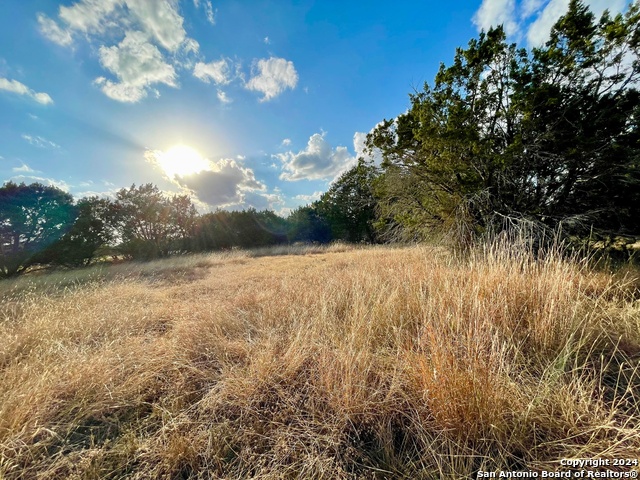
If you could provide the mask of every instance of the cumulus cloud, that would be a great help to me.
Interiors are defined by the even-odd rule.
[[[305,149],[297,153],[290,151],[275,155],[282,163],[282,173],[279,178],[287,181],[310,180],[331,180],[353,166],[356,162],[356,157],[352,156],[346,147],[340,146],[333,149],[324,137],[326,133],[316,133],[311,136]]]
[[[22,83],[18,81],[0,77],[0,90],[6,91],[27,97],[43,105],[48,105],[53,103],[52,98],[46,93],[40,92],[36,92]]]
[[[72,44],[73,40],[71,33],[71,31],[63,29],[53,20],[42,14],[38,14],[37,18],[40,28],[41,33],[47,38],[57,44],[63,46],[68,46]]]
[[[290,146],[292,142],[291,139],[287,138],[286,138],[282,140],[281,145],[282,146]]]
[[[263,191],[267,189],[264,184],[256,180],[253,170],[242,166],[233,159],[223,159],[211,163],[211,169],[187,176],[178,176],[174,179],[181,186],[189,190],[202,201],[213,207],[221,207],[244,202],[246,192]]]
[[[98,40],[98,54],[101,65],[117,77],[117,81],[101,76],[94,81],[106,95],[115,100],[123,102],[136,102],[146,97],[151,85],[159,83],[177,87],[175,66],[193,65],[193,58],[199,50],[198,42],[188,37],[183,25],[184,21],[179,12],[177,0],[80,0],[68,6],[60,6],[56,18],[52,19],[41,13],[37,17],[42,34],[59,45],[70,46],[77,35],[81,34],[89,40]],[[111,44],[110,38],[123,38],[118,45]],[[161,50],[170,53],[167,60]]]
[[[186,39],[186,33],[183,27],[183,19],[177,11],[177,2],[170,0],[81,0],[69,6],[60,6],[58,16],[61,26],[55,21],[40,13],[38,19],[42,33],[54,42],[64,45],[70,45],[73,32],[81,32],[87,35],[100,35],[111,29],[125,29],[136,28],[143,32],[151,39],[164,48],[170,51],[176,51]]]
[[[548,38],[552,27],[561,15],[566,13],[571,0],[483,0],[480,7],[473,17],[474,24],[480,29],[486,30],[493,26],[503,24],[508,35],[519,37],[524,36],[530,46],[541,46]],[[584,2],[598,18],[607,8],[613,13],[621,12],[626,4],[626,0],[584,0]]]
[[[34,136],[27,134],[22,134],[21,137],[32,145],[39,148],[55,149],[59,149],[60,147],[59,145],[43,137],[39,136]]]
[[[126,0],[125,2],[129,10],[135,17],[141,26],[143,31],[154,39],[164,48],[173,52],[177,50],[186,39],[186,32],[183,27],[183,19],[176,9],[177,5],[176,2],[165,0]]]
[[[162,168],[164,152],[157,150],[148,150],[145,154],[145,159],[163,171],[164,176],[182,190],[196,197],[199,202],[205,204],[211,208],[221,208],[243,204],[248,195],[266,194],[266,185],[255,178],[254,171],[250,168],[243,166],[241,162],[234,159],[222,159],[215,161],[202,158],[202,162],[197,172],[186,175],[181,175],[176,172],[167,172],[167,168]]]
[[[221,85],[228,84],[231,80],[231,73],[230,62],[228,59],[222,58],[221,60],[208,63],[201,62],[197,62],[193,70],[193,75],[197,78],[207,83],[212,81],[216,84]]]
[[[112,19],[108,17],[115,11],[117,7],[121,6],[124,2],[120,0],[82,0],[70,6],[60,6],[59,11],[59,18],[66,26],[66,30],[69,34],[73,31],[79,31],[86,34],[93,33],[101,33],[111,26]]]
[[[144,35],[140,32],[128,32],[125,37],[119,45],[109,47],[101,46],[99,52],[100,62],[104,68],[111,72],[118,78],[119,82],[114,82],[103,77],[99,77],[95,82],[108,97],[123,102],[137,102],[146,96],[150,86],[157,83],[163,83],[172,87],[176,87],[176,73],[173,67],[164,61],[158,48],[147,42]]]
[[[253,69],[252,76],[245,85],[247,89],[259,92],[264,95],[261,101],[267,101],[277,96],[287,88],[292,89],[296,87],[298,80],[298,74],[292,62],[282,58],[271,57],[268,59],[262,59],[258,60]]]

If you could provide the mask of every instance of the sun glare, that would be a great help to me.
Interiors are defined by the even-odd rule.
[[[156,158],[159,165],[169,177],[184,176],[192,175],[209,169],[209,162],[205,159],[194,149],[185,145],[176,145],[160,155],[159,154]]]

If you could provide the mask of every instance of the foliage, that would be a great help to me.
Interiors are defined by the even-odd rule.
[[[128,189],[122,189],[116,193],[115,208],[115,217],[117,226],[122,242],[121,251],[127,255],[134,258],[149,259],[167,255],[172,251],[182,251],[187,248],[188,240],[194,229],[197,212],[188,196],[174,196],[170,198],[161,192],[156,185],[146,184],[138,187],[133,185]]]
[[[316,204],[317,212],[326,220],[330,227],[331,235],[334,240],[342,240],[350,242],[362,242],[373,243],[376,239],[374,224],[376,216],[375,208],[377,203],[373,192],[373,184],[377,174],[377,168],[361,159],[358,164],[340,176]]]
[[[286,221],[271,211],[263,211],[259,212],[254,209],[238,211],[232,212],[221,210],[203,215],[198,219],[193,240],[193,249],[197,251],[228,249],[235,246],[245,248],[268,246],[286,242]]]
[[[33,263],[36,254],[55,242],[65,234],[71,226],[76,216],[76,210],[73,204],[72,196],[56,187],[35,183],[29,185],[7,182],[0,190],[0,276],[8,276],[13,275],[25,269]]]
[[[37,255],[36,259],[38,263],[42,263],[74,267],[88,265],[93,260],[100,248],[111,243],[115,240],[117,233],[115,229],[115,204],[108,199],[92,197],[80,199],[76,206],[77,217],[72,227],[61,239],[50,246],[44,251]]]
[[[328,243],[331,239],[331,227],[327,219],[322,216],[318,210],[317,204],[309,206],[303,206],[299,207],[292,212],[288,218],[289,227],[288,238],[289,242],[301,242]]]
[[[451,229],[465,223],[476,235],[496,226],[506,216],[527,218],[548,226],[579,234],[588,233],[592,228],[625,233],[640,231],[640,159],[638,150],[640,102],[636,86],[640,75],[638,58],[640,6],[633,3],[625,14],[613,18],[606,13],[598,23],[583,3],[573,0],[566,15],[556,23],[545,46],[528,51],[507,43],[503,28],[492,29],[469,42],[467,49],[458,49],[451,67],[441,66],[433,84],[410,96],[411,110],[395,119],[383,121],[368,138],[367,147],[380,149],[385,160],[377,191],[382,219],[390,230],[400,230],[408,237],[423,237],[427,231]]]

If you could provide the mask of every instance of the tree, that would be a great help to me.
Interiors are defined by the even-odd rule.
[[[376,238],[374,223],[376,218],[376,200],[374,196],[373,184],[377,175],[377,168],[360,158],[358,164],[340,176],[325,194],[324,193],[316,205],[317,211],[329,224],[333,239],[338,239],[353,242],[374,242]]]
[[[76,209],[73,204],[72,196],[56,187],[35,183],[29,185],[7,182],[0,190],[0,276],[7,276],[13,275],[22,271],[31,265],[36,254],[40,252],[63,236],[71,226],[76,216]]]
[[[122,241],[121,249],[125,253],[135,258],[147,259],[168,255],[171,250],[185,250],[194,228],[197,214],[196,210],[188,196],[175,196],[168,198],[155,185],[146,184],[138,187],[134,185],[128,189],[122,189],[116,193],[115,208],[115,216],[119,235]]]
[[[384,121],[367,139],[368,148],[379,148],[383,155],[382,173],[376,187],[382,219],[390,230],[402,231],[407,237],[423,237],[429,232],[467,226],[465,231],[479,234],[497,226],[503,217],[524,217],[541,224],[582,234],[594,228],[619,232],[639,232],[640,168],[638,149],[639,94],[636,88],[639,77],[640,6],[633,3],[625,14],[611,18],[606,12],[597,24],[591,12],[578,0],[572,0],[567,13],[557,22],[546,45],[529,52],[507,42],[502,28],[492,29],[469,42],[467,49],[458,49],[451,67],[441,66],[432,88],[425,83],[423,91],[411,95],[411,110],[395,119]]]
[[[289,226],[288,238],[290,242],[306,242],[327,243],[331,241],[331,230],[329,224],[326,219],[319,214],[315,205],[299,207],[292,212],[287,219]]]
[[[78,201],[76,205],[77,218],[68,232],[42,252],[36,256],[39,263],[47,263],[72,267],[87,265],[93,260],[99,248],[111,243],[116,239],[115,210],[115,204],[107,198],[89,197]]]

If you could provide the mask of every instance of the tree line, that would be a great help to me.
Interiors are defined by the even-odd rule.
[[[556,22],[545,45],[527,50],[507,41],[503,27],[490,29],[456,50],[452,65],[441,65],[433,83],[409,95],[410,108],[400,116],[382,121],[367,137],[368,153],[378,152],[382,158],[380,166],[361,157],[356,165],[341,175],[317,201],[296,209],[285,219],[270,211],[220,211],[199,215],[188,196],[167,196],[150,184],[120,190],[114,199],[84,198],[76,202],[69,194],[51,186],[7,183],[0,189],[0,275],[13,275],[35,264],[85,265],[107,254],[146,259],[181,253],[240,247],[247,248],[295,242],[423,240],[435,234],[453,233],[466,242],[503,230],[516,220],[581,238],[595,235],[640,235],[640,4],[633,2],[624,14],[595,16],[580,0],[571,0],[567,13]]]
[[[311,242],[324,243],[334,240],[359,240],[351,224],[341,223],[332,224],[330,213],[321,214],[317,211],[322,202],[296,209],[286,219],[269,210],[218,211],[202,214],[198,213],[190,197],[186,195],[167,195],[151,184],[123,188],[112,198],[87,197],[74,201],[72,195],[56,187],[35,183],[29,185],[7,182],[0,189],[0,276],[8,277],[22,272],[35,265],[45,265],[75,267],[87,265],[99,258],[116,257],[130,259],[146,260],[191,252],[199,252],[234,248],[254,248],[294,242]]]

